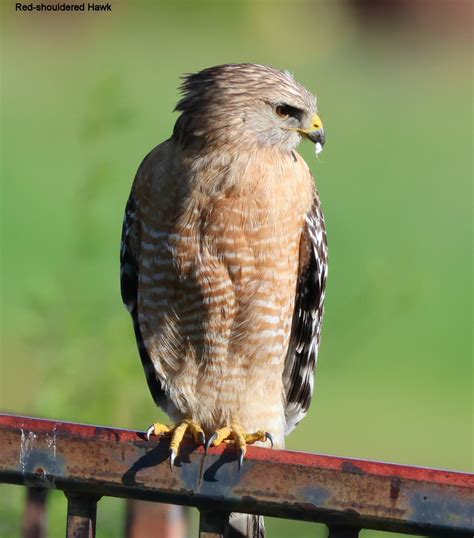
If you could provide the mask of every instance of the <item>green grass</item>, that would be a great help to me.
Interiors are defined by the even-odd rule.
[[[462,470],[472,469],[471,332],[472,321],[471,196],[471,119],[468,113],[472,88],[467,53],[455,40],[399,32],[386,37],[362,35],[329,3],[298,2],[298,18],[290,3],[246,2],[220,4],[119,4],[112,16],[59,19],[3,13],[2,72],[2,307],[1,312],[2,348],[0,408],[10,412],[141,429],[157,416],[137,358],[130,321],[120,301],[118,278],[118,249],[123,209],[137,165],[148,150],[170,134],[176,115],[172,113],[181,73],[228,61],[255,61],[290,69],[300,81],[318,93],[320,111],[327,128],[328,143],[318,162],[309,144],[300,148],[316,176],[325,209],[330,247],[330,267],[326,315],[314,403],[306,419],[288,440],[288,448]],[[1,486],[0,536],[18,537],[24,491],[12,486]],[[106,499],[99,502],[99,537],[119,536],[122,500]],[[269,519],[269,536],[315,536],[312,525]],[[50,536],[64,533],[65,499],[59,491],[51,494]]]

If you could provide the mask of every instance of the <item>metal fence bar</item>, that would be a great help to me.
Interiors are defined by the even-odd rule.
[[[360,529],[352,526],[336,525],[329,526],[329,531],[328,538],[358,538],[359,536]]]
[[[28,488],[25,505],[25,509],[22,526],[22,538],[46,538],[47,534],[47,526],[46,509],[48,489],[42,488]]]
[[[95,538],[96,524],[97,503],[100,497],[91,494],[65,491],[65,494],[68,500],[67,515],[67,525],[66,538]]]
[[[125,538],[149,538],[155,536],[162,538],[185,538],[187,535],[187,511],[181,506],[162,503],[156,503],[129,499],[127,502],[125,532]]]
[[[215,510],[201,510],[200,513],[199,534],[199,538],[224,538],[229,520],[229,514],[225,512],[219,512]]]
[[[161,438],[148,442],[140,432],[5,415],[0,415],[0,481],[37,487],[48,487],[71,491],[85,491],[94,495],[105,495],[193,506],[201,510],[250,513],[362,528],[435,536],[472,536],[474,532],[473,512],[474,504],[474,475],[469,474],[312,454],[249,447],[244,464],[240,473],[234,445],[212,448],[207,455],[191,442],[184,445],[172,470],[169,464],[169,439]]]

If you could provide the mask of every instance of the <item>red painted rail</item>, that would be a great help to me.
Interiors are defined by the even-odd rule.
[[[243,467],[239,473],[234,446],[212,448],[206,456],[202,449],[186,443],[172,471],[168,464],[168,439],[153,439],[148,443],[142,432],[0,414],[0,481],[37,488],[57,488],[65,491],[68,498],[68,525],[70,536],[94,536],[96,502],[102,495],[194,506],[201,510],[201,536],[216,537],[224,535],[229,513],[235,511],[325,523],[331,528],[331,536],[356,536],[361,528],[435,536],[474,536],[474,475],[462,473],[313,454],[250,447]]]

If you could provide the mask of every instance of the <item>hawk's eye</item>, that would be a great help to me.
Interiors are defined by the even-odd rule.
[[[276,113],[280,118],[285,119],[292,117],[299,119],[301,118],[302,112],[301,110],[295,107],[293,107],[289,105],[284,104],[282,105],[278,105],[275,110]]]

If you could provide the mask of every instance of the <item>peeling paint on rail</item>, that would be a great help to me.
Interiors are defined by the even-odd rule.
[[[82,492],[98,497],[106,495],[194,506],[205,512],[207,507],[224,512],[236,511],[319,522],[332,526],[374,529],[434,536],[472,536],[474,532],[474,475],[470,474],[313,454],[249,447],[243,470],[239,474],[234,446],[228,445],[211,449],[207,455],[191,443],[185,444],[171,472],[168,460],[168,439],[157,439],[147,442],[141,432],[100,427],[0,414],[0,481],[36,487],[57,488],[70,492]]]

